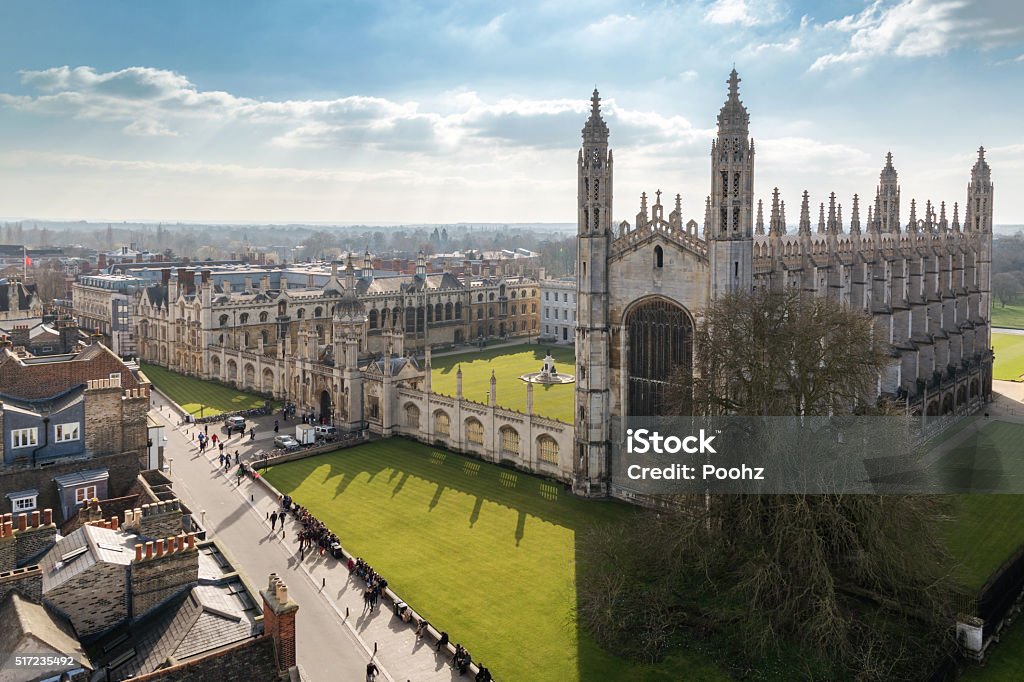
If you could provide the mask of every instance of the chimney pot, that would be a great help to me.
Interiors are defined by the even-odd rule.
[[[110,528],[115,531],[119,530],[119,519],[116,515],[110,518]]]
[[[40,513],[37,509],[37,511],[31,511],[31,527],[39,527],[40,523]]]
[[[135,561],[142,561],[143,551],[143,545],[138,543],[135,546]]]
[[[288,602],[288,588],[283,582],[279,582],[277,586],[276,593],[276,597],[278,602],[283,605]]]
[[[13,534],[13,523],[10,521],[6,521],[4,524],[5,531],[4,534],[9,537]]]
[[[52,509],[47,508],[43,510],[43,524],[47,526],[51,525],[53,523],[52,518]]]
[[[160,539],[155,542],[155,548],[156,552],[155,553],[156,557],[162,557],[164,554],[164,547],[165,543],[164,539]]]
[[[277,578],[277,573],[269,573],[268,590],[274,590]]]
[[[147,541],[145,544],[145,555],[147,559],[152,558],[153,556],[153,542]]]
[[[188,549],[193,549],[195,546],[195,533],[190,533],[187,535]]]
[[[23,531],[27,529],[28,521],[28,515],[24,513],[20,513],[18,517],[18,530]]]

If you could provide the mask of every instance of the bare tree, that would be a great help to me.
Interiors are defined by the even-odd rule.
[[[695,632],[726,641],[748,663],[789,657],[803,662],[806,678],[909,679],[934,663],[951,621],[951,560],[940,531],[947,511],[946,500],[925,496],[831,495],[724,495],[656,515],[644,515],[627,528],[594,530],[582,543],[593,554],[581,566],[579,617],[601,644],[626,653],[650,660],[662,655],[674,639]],[[885,350],[873,332],[870,317],[826,299],[810,299],[786,292],[724,296],[710,305],[696,334],[692,372],[676,375],[667,413],[718,416],[846,415],[874,411],[875,381],[885,362]],[[650,605],[651,595],[660,602],[657,609],[639,614]],[[896,451],[906,443],[886,443]]]
[[[1020,294],[1022,289],[1021,282],[1014,274],[1008,272],[1004,272],[995,275],[992,279],[992,289],[1001,306],[1005,308],[1007,304],[1012,304]]]

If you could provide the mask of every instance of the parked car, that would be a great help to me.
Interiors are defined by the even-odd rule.
[[[299,448],[300,446],[299,442],[293,437],[291,435],[283,434],[284,435],[279,435],[274,438],[274,443],[275,447],[288,450],[293,450]]]
[[[224,428],[229,436],[235,432],[243,433],[247,430],[247,426],[245,418],[240,416],[233,416],[225,418],[224,422]]]
[[[339,430],[333,426],[323,426],[319,425],[315,427],[316,438],[331,442],[335,441],[340,435]]]

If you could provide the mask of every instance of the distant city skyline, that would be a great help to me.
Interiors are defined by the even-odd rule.
[[[1024,133],[1019,123],[1024,106],[1024,6],[992,0],[924,0],[812,2],[709,0],[640,5],[609,0],[591,3],[474,3],[450,7],[432,3],[331,3],[311,0],[284,3],[242,2],[168,4],[37,2],[7,6],[0,44],[0,215],[59,220],[257,223],[332,223],[575,222],[576,151],[595,84],[601,93],[615,156],[615,218],[633,221],[641,191],[682,195],[684,215],[701,223],[710,181],[710,145],[729,70],[736,64],[757,150],[755,194],[766,201],[777,185],[792,217],[806,188],[815,206],[833,192],[848,207],[854,192],[872,198],[886,152],[891,151],[901,180],[905,222],[911,199],[962,203],[978,146],[984,144],[996,184],[995,224],[1024,223]]]

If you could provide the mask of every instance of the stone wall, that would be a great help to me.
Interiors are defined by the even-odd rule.
[[[37,564],[29,567],[17,569],[0,573],[0,602],[9,593],[16,590],[34,603],[41,603],[42,597],[42,570]]]
[[[131,613],[134,618],[140,618],[151,609],[182,591],[198,584],[198,552],[194,543],[194,536],[179,535],[172,537],[136,545],[136,558],[131,564],[129,573],[132,605]]]
[[[46,592],[46,601],[68,617],[80,637],[84,637],[104,631],[125,620],[128,615],[127,584],[127,567],[120,564],[100,562]]]

